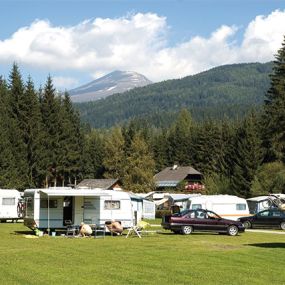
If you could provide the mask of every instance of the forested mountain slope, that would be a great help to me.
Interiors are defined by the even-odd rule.
[[[230,118],[243,117],[247,112],[253,108],[259,108],[263,102],[265,93],[269,87],[269,75],[272,70],[272,62],[263,64],[255,63],[239,64],[220,66],[193,76],[189,76],[181,79],[171,80],[153,84],[142,88],[137,88],[121,94],[116,94],[104,99],[94,102],[83,103],[74,105],[79,109],[82,120],[97,128],[103,128],[112,126],[116,124],[125,122],[130,119],[142,118],[149,123],[158,126],[166,126],[170,124],[182,108],[187,108],[191,113],[195,120],[202,120],[208,118],[219,119],[226,116]]]

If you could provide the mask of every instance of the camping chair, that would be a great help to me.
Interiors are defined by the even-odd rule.
[[[128,232],[126,238],[127,238],[131,235],[135,234],[136,235],[140,238],[142,238],[142,234],[145,232],[146,228],[150,226],[150,224],[144,221],[140,221],[138,224],[128,229]]]
[[[79,233],[79,226],[77,225],[67,225],[66,230],[66,235],[67,237],[70,236],[74,237],[75,236]]]

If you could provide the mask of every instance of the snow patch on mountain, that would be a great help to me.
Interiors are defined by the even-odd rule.
[[[80,102],[93,101],[104,98],[116,93],[121,93],[132,89],[138,87],[142,87],[153,83],[145,77],[145,76],[135,72],[129,71],[115,71],[102,77],[91,82],[74,89],[70,90],[69,93],[73,102]]]

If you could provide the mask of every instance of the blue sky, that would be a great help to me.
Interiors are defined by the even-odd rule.
[[[285,32],[285,0],[155,0],[138,1],[134,0],[72,0],[62,0],[12,1],[0,0],[0,74],[7,77],[14,61],[18,62],[24,75],[31,74],[37,85],[44,83],[48,74],[52,75],[58,88],[69,89],[92,80],[116,69],[138,71],[154,81],[159,81],[172,78],[178,78],[203,71],[218,65],[242,62],[265,62],[273,59],[273,55],[280,46]]]

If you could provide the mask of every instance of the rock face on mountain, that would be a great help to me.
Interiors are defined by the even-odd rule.
[[[138,73],[129,71],[115,71],[108,74],[87,84],[81,86],[76,88],[69,91],[69,93],[73,102],[82,102],[93,101],[104,98],[116,93],[121,93],[127,91],[136,87],[142,87],[151,84],[152,82],[142,75]]]

